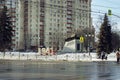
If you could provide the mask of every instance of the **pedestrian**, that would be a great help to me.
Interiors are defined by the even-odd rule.
[[[109,54],[105,53],[105,60],[107,60],[108,55]]]
[[[105,52],[103,50],[101,53],[101,58],[102,60],[105,59]]]
[[[119,63],[120,59],[120,54],[119,49],[116,53],[117,63]]]

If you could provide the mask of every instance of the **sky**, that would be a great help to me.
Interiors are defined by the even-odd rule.
[[[105,15],[101,13],[106,13],[107,13],[109,9],[113,12],[111,13],[114,14],[118,16],[120,16],[120,0],[92,0],[92,11],[96,11],[91,13],[93,14],[92,15],[93,25],[96,29],[97,30],[100,28],[97,26],[96,25],[99,19],[98,18],[99,16],[103,16]],[[118,17],[111,15],[113,16],[109,16],[109,19],[112,23],[113,24],[112,29],[117,30],[119,30],[120,32],[120,17]],[[100,13],[96,13],[96,12],[100,12]]]

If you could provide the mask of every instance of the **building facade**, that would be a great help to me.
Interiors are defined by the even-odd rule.
[[[16,19],[15,38],[15,47],[13,47],[17,50],[22,49],[34,49],[40,47],[52,48],[55,50],[61,50],[63,47],[66,36],[67,37],[77,30],[81,28],[91,27],[92,26],[91,19],[91,0],[16,0],[15,4],[16,8]]]

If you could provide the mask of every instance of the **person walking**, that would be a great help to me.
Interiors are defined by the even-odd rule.
[[[119,49],[116,53],[117,63],[119,63],[120,59],[120,54]]]
[[[107,60],[108,55],[109,54],[105,53],[105,60]]]
[[[101,58],[102,60],[105,59],[105,52],[103,50],[101,53]]]

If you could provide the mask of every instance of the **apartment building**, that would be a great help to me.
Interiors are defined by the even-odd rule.
[[[91,27],[92,23],[91,22],[91,12],[90,14],[91,8],[91,0],[16,0],[16,25],[15,32],[16,30],[15,37],[15,47],[13,47],[17,50],[22,49],[34,49],[40,47],[52,48],[55,50],[61,50],[64,44],[64,42],[65,38],[72,34],[70,33],[80,28],[82,28]]]

